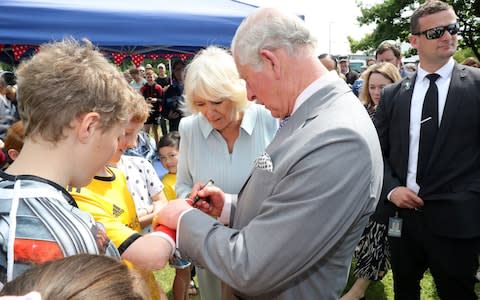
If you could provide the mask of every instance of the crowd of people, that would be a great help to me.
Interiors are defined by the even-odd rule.
[[[28,294],[29,299],[168,299],[151,273],[169,264],[176,267],[171,293],[175,300],[186,300],[199,293],[201,300],[233,299],[364,299],[370,282],[379,281],[392,269],[395,300],[420,299],[420,281],[429,269],[441,299],[476,299],[475,286],[479,279],[480,212],[480,102],[476,90],[480,89],[480,68],[473,57],[461,63],[454,62],[459,27],[454,9],[443,1],[433,0],[420,5],[411,15],[409,41],[419,55],[418,65],[403,66],[399,45],[391,40],[380,43],[361,74],[349,69],[348,60],[328,54],[316,55],[316,39],[299,17],[274,8],[258,8],[239,25],[229,50],[212,45],[198,52],[189,64],[179,60],[172,64],[171,81],[164,64],[135,67],[122,73],[88,42],[69,39],[42,45],[40,51],[12,72],[0,72],[0,137],[3,142],[3,165],[0,174],[0,300]],[[347,291],[345,285],[352,266],[355,281]]]
[[[172,65],[171,79],[167,75],[165,64],[161,63],[157,65],[157,73],[151,64],[144,66],[133,67],[123,72],[124,77],[130,85],[144,97],[146,101],[150,106],[150,111],[144,127],[143,131],[152,136],[156,146],[158,144],[160,136],[166,136],[170,131],[178,131],[179,123],[185,112],[181,109],[183,102],[183,86],[184,70],[186,65],[184,61],[180,60],[175,60]],[[161,135],[158,130],[161,129]]]

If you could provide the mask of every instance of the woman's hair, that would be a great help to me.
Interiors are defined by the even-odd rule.
[[[4,139],[4,148],[7,152],[10,148],[11,149],[17,150],[19,153],[22,148],[23,148],[24,140],[24,128],[23,123],[21,120],[12,124],[7,131],[6,135]]]
[[[128,70],[130,71],[128,71],[131,76],[135,75],[140,74],[140,70],[135,67],[133,67]]]
[[[373,101],[370,95],[369,88],[368,89],[371,74],[377,73],[382,75],[393,83],[401,79],[401,77],[398,68],[392,64],[387,62],[383,62],[381,63],[377,63],[372,65],[366,69],[362,75],[364,82],[361,89],[359,94],[359,98],[362,103],[363,104],[368,107],[373,105]]]
[[[233,102],[236,111],[242,111],[248,106],[249,102],[247,99],[246,86],[245,81],[241,79],[232,56],[226,50],[214,46],[210,46],[197,54],[187,67],[184,85],[184,90],[185,104],[188,110],[192,113],[198,112],[198,107],[195,106],[195,100],[199,99],[209,101],[218,102],[229,100]]]
[[[142,97],[132,89],[125,80],[122,74],[86,39],[82,45],[71,38],[63,41],[45,44],[40,47],[40,51],[29,60],[22,63],[17,71],[18,87],[17,94],[19,111],[24,124],[26,137],[40,136],[45,140],[55,143],[65,138],[64,130],[70,127],[73,120],[89,112],[97,112],[100,116],[101,129],[106,131],[116,125],[129,119],[132,101]]]
[[[181,81],[179,80],[183,78],[176,78],[175,72],[177,68],[185,68],[186,66],[185,62],[181,60],[177,60],[173,62],[172,67],[171,76],[172,74],[172,79],[176,81]]]
[[[173,147],[177,149],[178,150],[179,149],[180,137],[179,133],[176,131],[172,131],[168,133],[168,134],[161,137],[158,143],[158,149],[162,148],[163,147]]]
[[[311,32],[306,26],[304,21],[299,17],[274,8],[259,8],[252,14],[242,21],[232,41],[231,48],[234,55],[241,65],[252,65],[257,71],[261,68],[263,61],[260,54],[262,49],[274,50],[277,49],[283,49],[287,51],[289,55],[304,55],[307,53],[297,50],[302,49],[309,49],[311,53],[307,54],[315,55],[314,51],[316,47],[317,41]]]
[[[58,300],[68,299],[75,300],[105,299],[114,300],[141,300],[160,299],[160,294],[157,285],[157,294],[151,287],[151,279],[145,274],[154,275],[150,272],[143,271],[107,256],[102,255],[80,254],[58,260],[50,261],[27,270],[12,281],[6,283],[0,295],[23,295],[32,291],[39,291],[43,299]]]
[[[478,60],[474,57],[468,57],[462,61],[461,64],[464,65],[480,68],[480,64]]]

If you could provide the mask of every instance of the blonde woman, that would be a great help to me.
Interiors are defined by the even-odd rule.
[[[360,241],[356,249],[355,254],[357,261],[354,274],[357,279],[350,290],[340,300],[353,300],[364,299],[364,295],[371,282],[381,280],[390,266],[390,255],[387,236],[387,223],[386,218],[376,211],[371,217],[363,233]],[[364,84],[360,92],[359,97],[367,110],[371,118],[374,120],[376,109],[380,102],[382,90],[386,85],[391,84],[401,79],[398,68],[392,64],[387,62],[372,64],[363,74]]]
[[[363,73],[364,83],[359,95],[360,100],[367,110],[372,119],[377,107],[380,102],[381,94],[382,90],[386,85],[391,84],[401,79],[401,77],[398,68],[392,64],[387,62],[377,63],[372,65]]]

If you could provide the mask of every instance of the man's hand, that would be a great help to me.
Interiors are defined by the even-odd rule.
[[[198,183],[193,186],[191,196],[193,200],[197,194],[201,199],[193,206],[215,218],[220,216],[223,208],[225,199],[225,195],[223,191],[219,188],[215,186],[206,186]]]
[[[390,201],[400,208],[407,208],[411,209],[423,207],[424,203],[422,199],[418,197],[415,193],[406,187],[400,186],[395,188],[394,188],[390,196]]]
[[[167,205],[161,209],[159,213],[153,218],[152,226],[154,229],[160,224],[164,225],[172,229],[176,230],[179,217],[185,211],[192,207],[184,199],[176,199],[178,200],[169,201]]]

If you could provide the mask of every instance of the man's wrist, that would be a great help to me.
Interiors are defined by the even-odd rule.
[[[233,202],[236,202],[238,195],[234,194],[229,194],[225,193],[224,204],[221,211],[220,215],[217,219],[219,222],[225,225],[229,225],[230,222],[231,208]]]
[[[387,195],[387,200],[391,202],[392,202],[391,197],[393,193],[398,187],[396,187],[392,189]]]
[[[179,245],[180,237],[179,239],[180,231],[180,226],[182,217],[188,212],[195,210],[195,208],[191,207],[188,209],[187,209],[180,213],[180,214],[177,220],[177,229],[176,233],[178,234],[176,239],[177,241],[176,243],[179,249]]]

